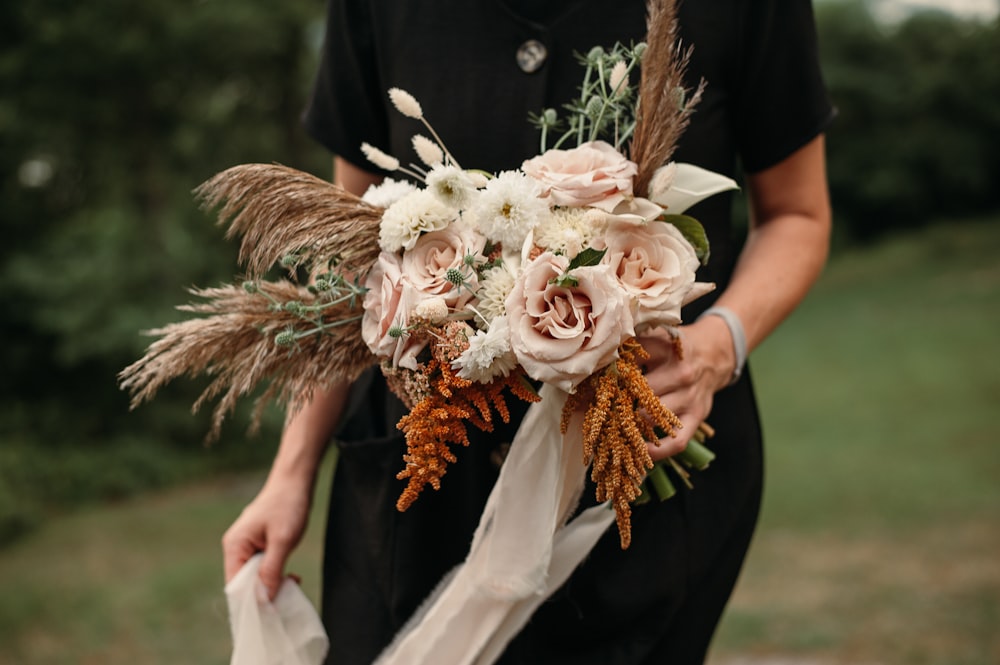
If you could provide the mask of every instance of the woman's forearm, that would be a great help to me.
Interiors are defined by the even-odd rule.
[[[278,482],[291,481],[304,484],[311,488],[317,469],[345,407],[350,384],[342,383],[325,390],[317,390],[310,401],[298,410],[288,416],[279,447],[268,477],[268,482]]]
[[[311,488],[319,464],[344,411],[351,385],[345,382],[336,384],[326,389],[315,391],[311,400],[297,411],[288,415],[280,444],[268,478],[269,482],[289,481],[302,483]],[[364,171],[339,158],[334,159],[334,182],[354,194],[362,195],[369,185],[380,180],[379,176]]]
[[[753,349],[781,323],[802,300],[821,272],[827,258],[831,225],[831,214],[825,174],[823,137],[820,136],[776,166],[748,178],[751,213],[751,230],[729,285],[716,304],[730,309],[738,315],[746,334],[748,349]]]

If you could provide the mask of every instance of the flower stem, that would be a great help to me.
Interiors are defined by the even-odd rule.
[[[670,480],[662,463],[656,463],[649,472],[647,476],[648,483],[660,501],[664,501],[670,498],[676,494],[676,488]]]
[[[694,488],[690,480],[690,475],[684,467],[675,458],[678,456],[674,456],[667,458],[667,461],[684,483],[689,490]]]
[[[434,139],[442,150],[451,164],[458,168],[461,168],[457,161],[447,148],[443,141],[427,120],[425,118],[421,117],[422,122],[431,134]]]
[[[715,458],[715,454],[701,443],[693,439],[691,439],[684,451],[674,456],[686,466],[700,471],[706,469]]]

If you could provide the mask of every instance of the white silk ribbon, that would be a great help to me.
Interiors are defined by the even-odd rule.
[[[328,639],[320,619],[310,601],[295,582],[286,578],[273,601],[268,600],[266,590],[258,575],[263,554],[256,554],[248,561],[225,587],[231,628],[234,645],[230,665],[321,665],[328,651]]]
[[[485,507],[466,561],[451,572],[377,660],[375,665],[488,665],[494,662],[540,604],[562,585],[615,518],[607,503],[591,507],[566,524],[575,509],[585,483],[586,469],[583,463],[581,422],[577,416],[564,437],[560,432],[561,411],[568,394],[549,384],[541,388],[542,401],[531,406],[522,422]]]

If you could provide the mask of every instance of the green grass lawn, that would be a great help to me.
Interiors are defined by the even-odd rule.
[[[1000,402],[1000,362],[996,360],[1000,329],[1000,223],[942,226],[836,257],[811,297],[752,358],[768,438],[768,482],[761,528],[743,576],[719,633],[712,664],[763,662],[770,656],[814,664],[988,665],[1000,662],[1000,428],[995,420]],[[229,657],[229,635],[222,587],[219,537],[262,481],[263,473],[228,478],[86,510],[50,521],[0,553],[0,665],[158,663],[225,664]],[[318,583],[320,529],[316,523],[291,564],[313,596]],[[319,496],[314,523],[322,519],[324,496]]]
[[[768,480],[761,528],[738,590],[720,630],[715,661],[724,662],[737,654],[799,654],[831,663],[992,664],[1000,662],[1000,382],[1000,226],[994,223],[938,227],[836,258],[804,305],[754,354],[753,361],[767,436]]]

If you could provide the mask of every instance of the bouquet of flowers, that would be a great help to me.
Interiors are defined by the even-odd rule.
[[[421,163],[407,165],[366,143],[362,149],[375,166],[410,178],[388,179],[359,198],[307,174],[275,165],[243,165],[225,171],[202,185],[198,194],[242,240],[240,258],[249,273],[243,284],[194,291],[208,302],[181,308],[207,315],[151,331],[162,337],[120,377],[137,405],[178,375],[205,373],[214,379],[194,407],[220,395],[213,432],[240,397],[269,382],[259,404],[275,397],[298,409],[318,387],[352,379],[377,362],[391,387],[411,411],[399,422],[408,446],[398,478],[408,480],[397,504],[404,511],[427,485],[438,488],[453,456],[452,445],[469,445],[468,425],[491,431],[496,419],[509,420],[508,397],[539,402],[539,383],[565,394],[547,408],[560,408],[561,432],[580,431],[582,463],[590,468],[599,501],[613,504],[623,547],[630,542],[630,504],[641,497],[647,475],[661,497],[672,493],[670,482],[649,457],[646,443],[672,434],[681,423],[656,397],[642,375],[646,354],[636,337],[654,328],[672,329],[681,323],[681,307],[714,287],[696,280],[696,269],[709,255],[701,224],[682,213],[695,202],[736,185],[728,178],[669,159],[702,90],[687,94],[680,81],[687,55],[676,46],[673,7],[652,8],[648,41],[631,47],[596,48],[580,58],[586,70],[578,99],[563,110],[547,109],[532,119],[540,129],[542,151],[516,169],[495,174],[461,167],[425,117],[417,99],[397,87],[388,92],[397,111],[423,122],[431,137],[417,134],[411,142]],[[706,426],[678,461],[667,462],[686,479],[684,465],[705,466],[712,455],[702,447]],[[265,279],[276,262],[289,271],[286,279]],[[643,62],[639,90],[629,81]]]
[[[681,323],[681,306],[714,288],[695,279],[700,257],[708,257],[704,234],[695,221],[680,214],[691,201],[691,185],[729,186],[693,166],[669,163],[652,174],[649,199],[634,195],[637,166],[611,144],[597,139],[603,117],[613,118],[619,144],[632,120],[624,105],[630,97],[626,76],[638,61],[637,50],[618,47],[610,54],[595,49],[585,60],[596,63],[594,89],[564,136],[589,137],[572,149],[548,149],[516,169],[492,175],[462,169],[442,144],[418,134],[412,142],[424,166],[401,167],[399,161],[366,144],[363,148],[371,161],[385,170],[407,170],[423,187],[391,179],[370,190],[362,199],[384,206],[379,228],[380,255],[365,282],[361,336],[379,361],[390,386],[412,410],[398,423],[407,440],[406,468],[397,476],[409,481],[397,505],[403,511],[427,484],[437,488],[453,455],[448,445],[468,445],[466,423],[489,431],[494,414],[507,421],[506,393],[531,402],[539,400],[531,381],[550,384],[569,394],[562,409],[562,430],[565,434],[576,411],[583,411],[583,459],[591,467],[599,501],[611,500],[616,510],[623,548],[628,546],[630,502],[638,498],[644,476],[653,466],[645,443],[672,434],[681,422],[657,400],[642,375],[641,363],[648,358],[635,336],[657,327],[673,328]],[[388,91],[398,111],[424,121],[419,102],[401,89]],[[538,118],[545,131],[557,123],[551,112]]]

